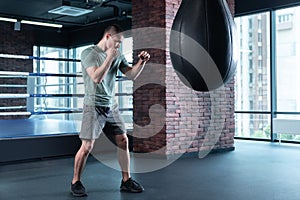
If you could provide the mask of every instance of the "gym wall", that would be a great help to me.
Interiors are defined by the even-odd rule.
[[[33,29],[28,26],[22,26],[22,31],[14,31],[14,24],[9,22],[0,22],[0,53],[4,54],[23,55],[33,55],[34,35]],[[0,71],[28,72],[33,72],[33,60],[8,59],[4,58],[0,58]],[[26,99],[22,98],[6,99],[0,97],[0,107],[8,106],[26,106]],[[12,84],[19,85],[27,85],[27,78],[0,78],[0,85]],[[27,87],[19,87],[15,88],[11,87],[1,87],[1,93],[16,93],[23,94],[27,93]],[[15,116],[11,116],[0,116],[0,119],[14,119],[29,118],[25,115]],[[26,111],[26,107],[25,109],[13,110],[15,112],[22,111]],[[12,111],[8,109],[6,112]]]

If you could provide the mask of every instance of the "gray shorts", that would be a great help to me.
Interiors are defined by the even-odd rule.
[[[123,120],[119,112],[118,107],[117,105],[112,106],[111,108],[107,107],[91,106],[84,105],[83,109],[83,113],[81,129],[79,136],[81,139],[85,139],[90,140],[98,139],[101,133],[102,132],[103,132],[108,136],[113,137],[111,136],[125,134],[126,132],[125,125]]]

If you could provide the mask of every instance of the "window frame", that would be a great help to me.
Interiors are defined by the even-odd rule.
[[[299,116],[300,118],[300,112],[279,112],[277,108],[277,89],[276,85],[277,81],[277,77],[276,70],[277,72],[276,53],[276,24],[278,24],[278,19],[276,15],[276,11],[279,10],[283,9],[288,8],[298,7],[300,5],[294,5],[292,6],[288,6],[276,9],[270,9],[262,11],[254,12],[236,16],[237,17],[242,17],[260,13],[267,12],[269,13],[270,21],[270,45],[269,49],[270,53],[270,61],[269,59],[270,65],[270,75],[269,79],[270,83],[270,97],[269,101],[270,105],[270,111],[262,111],[240,110],[236,110],[235,113],[236,115],[241,114],[265,114],[269,116],[270,118],[270,139],[245,138],[241,137],[236,137],[234,138],[241,139],[260,140],[264,140],[272,142],[277,142],[278,140],[276,137],[276,133],[273,132],[273,119],[277,117],[278,115],[295,116]],[[286,141],[284,142],[295,143],[300,143],[300,141]],[[294,16],[293,15],[289,17],[291,20]],[[243,41],[243,38],[239,38],[240,41]],[[252,28],[248,30],[253,30],[253,26]],[[261,92],[259,88],[258,87],[259,91],[257,92]]]

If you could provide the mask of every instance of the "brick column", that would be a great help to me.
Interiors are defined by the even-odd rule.
[[[173,21],[182,0],[132,0],[132,23],[133,29],[148,27],[157,27],[165,29],[165,34],[158,36],[164,39],[164,49],[147,49],[151,55],[151,61],[141,75],[134,83],[134,135],[148,135],[151,137],[134,137],[134,152],[153,152],[168,157],[179,154],[196,152],[216,151],[234,149],[234,132],[235,128],[234,113],[234,80],[225,85],[225,92],[217,90],[212,93],[204,92],[197,92],[188,88],[180,81],[173,68],[168,50],[169,48],[169,36]],[[150,38],[157,33],[149,31],[145,33],[137,35],[133,35],[134,49],[142,43],[153,42]],[[149,109],[158,104],[164,109],[164,113],[152,109],[149,117]],[[232,13],[234,9],[234,0],[228,0],[230,7]],[[218,121],[225,118],[223,127],[219,127]],[[156,121],[155,118],[163,118],[163,125]],[[158,130],[148,124],[160,126],[162,128]],[[214,109],[213,104],[218,106]],[[140,83],[151,83],[144,85]],[[162,84],[153,84],[158,82]],[[209,135],[206,135],[210,129]]]
[[[0,22],[0,53],[4,54],[23,55],[33,55],[33,46],[34,40],[33,31],[27,26],[22,26],[22,31],[14,31],[14,24],[9,22]],[[33,60],[27,60],[7,58],[0,58],[0,71],[28,72],[33,72]],[[0,107],[11,106],[26,106],[26,99],[0,99]],[[27,85],[27,78],[0,78],[0,84],[6,84]],[[27,89],[25,86],[24,88],[0,87],[1,93],[8,93],[27,94]],[[21,115],[23,116],[1,116],[1,119],[5,119],[28,118],[28,116]],[[13,110],[1,110],[9,112],[26,111],[26,107],[25,109]]]

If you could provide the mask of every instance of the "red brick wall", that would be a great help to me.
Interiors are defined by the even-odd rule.
[[[146,152],[158,150],[166,146],[165,126],[163,125],[162,129],[155,132],[152,127],[145,126],[151,123],[149,113],[149,107],[153,105],[158,104],[165,108],[166,107],[165,92],[166,89],[163,84],[159,84],[165,82],[166,70],[165,66],[166,62],[166,48],[161,49],[148,48],[147,50],[151,55],[151,64],[148,64],[142,74],[139,76],[134,85],[134,96],[133,100],[134,110],[134,134],[143,134],[150,137],[141,138],[137,137],[134,140],[134,151],[139,152]],[[133,15],[132,22],[132,29],[136,29],[146,27],[165,27],[165,5],[164,1],[134,0],[132,2],[132,11]],[[152,46],[153,39],[153,35],[156,34],[154,30],[149,29],[145,31],[139,31],[133,33],[134,56],[140,51],[139,46],[141,43],[145,46]],[[166,38],[165,34],[159,36]],[[138,126],[144,127],[140,130]],[[139,83],[143,86],[141,88]],[[161,116],[157,116],[159,119]],[[162,66],[155,66],[160,65]]]
[[[132,21],[133,29],[145,27],[159,27],[165,29],[165,34],[159,37],[165,38],[165,46],[164,50],[154,49],[149,49],[151,56],[151,63],[147,65],[140,77],[134,83],[134,130],[133,134],[136,135],[134,142],[134,152],[152,152],[161,150],[156,153],[168,156],[190,152],[208,152],[212,149],[217,150],[224,150],[234,148],[234,80],[227,84],[224,91],[217,90],[211,93],[196,92],[186,87],[179,79],[173,69],[168,50],[169,46],[168,41],[173,20],[182,0],[156,0],[152,1],[142,0],[133,0],[132,14],[133,16]],[[152,33],[147,31],[142,34],[133,34],[134,46],[135,50],[143,43],[145,47],[154,45],[146,44],[155,41]],[[155,117],[149,117],[149,108],[157,103],[166,111],[159,116],[159,112],[151,111],[152,115],[163,120],[163,125],[155,121]],[[234,0],[229,0],[229,5],[232,13],[234,10]],[[157,123],[162,129],[156,130],[152,125]],[[152,81],[156,83],[158,82],[162,84],[147,84],[142,87],[139,86]],[[222,127],[220,127],[220,121],[224,122]],[[140,134],[144,135],[144,138],[140,138]]]
[[[26,55],[33,55],[33,31],[27,26],[22,26],[22,31],[14,31],[14,24],[6,22],[0,22],[0,53],[3,54]],[[32,60],[28,60],[5,58],[0,58],[0,71],[31,72],[33,71],[33,64]],[[26,106],[26,99],[0,99],[0,107],[11,106]],[[0,85],[9,84],[27,85],[27,79],[21,78],[0,78]],[[0,93],[14,93],[23,94],[27,93],[27,88],[18,88],[0,87]],[[0,116],[0,119],[9,119],[22,118],[26,118],[29,116]],[[26,109],[22,109],[18,110],[0,110],[1,112],[18,111],[26,111]]]

